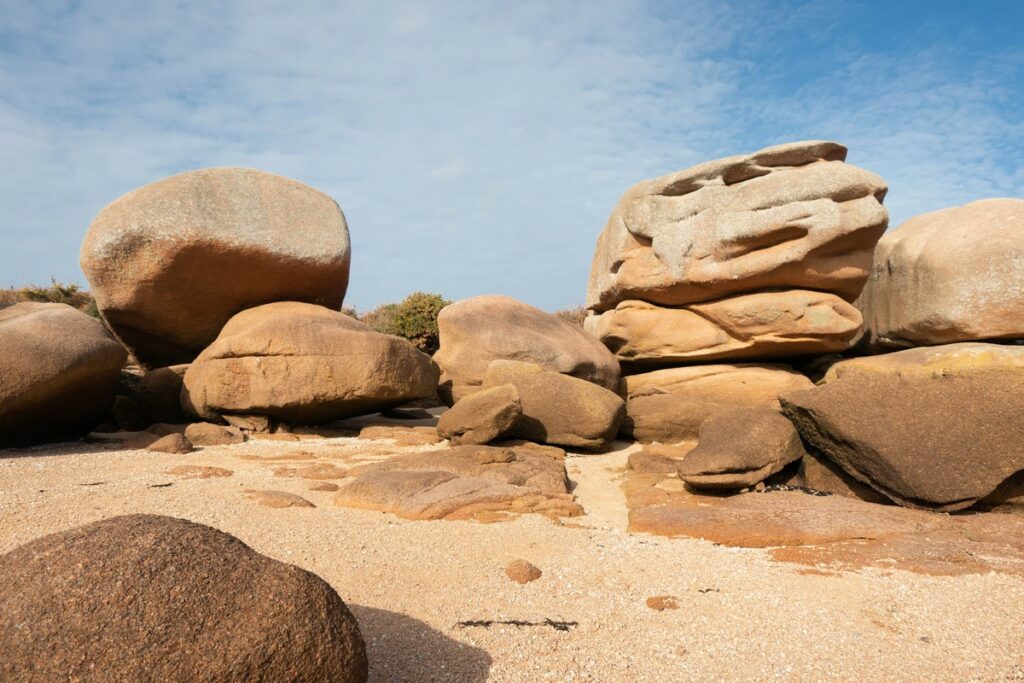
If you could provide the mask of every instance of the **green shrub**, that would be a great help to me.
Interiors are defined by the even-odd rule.
[[[406,338],[422,351],[429,354],[435,353],[439,345],[437,316],[441,309],[451,303],[440,295],[421,292],[415,292],[399,303],[385,304],[362,316],[362,321],[377,331]]]

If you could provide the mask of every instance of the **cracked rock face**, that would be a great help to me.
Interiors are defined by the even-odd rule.
[[[247,310],[235,315],[225,326],[218,338],[192,363],[184,377],[183,404],[197,415],[211,420],[226,414],[261,415],[297,424],[315,424],[371,413],[433,395],[437,384],[437,370],[429,358],[405,339],[380,333],[342,313],[311,304],[282,301]]]
[[[668,362],[722,358],[752,358],[832,351],[848,347],[861,325],[861,314],[848,303],[857,298],[870,271],[874,246],[887,227],[888,213],[881,203],[888,187],[879,176],[845,163],[846,148],[833,142],[807,141],[770,147],[752,154],[720,159],[635,185],[619,201],[598,241],[590,276],[587,306],[598,315],[587,324],[622,361]]]
[[[914,217],[881,239],[876,250],[873,269],[859,304],[864,312],[866,330],[876,345],[893,348],[992,339],[1024,339],[1024,199],[987,199]]]
[[[80,260],[100,311],[120,340],[149,368],[189,362],[216,337],[223,325],[238,311],[274,301],[302,301],[340,309],[347,288],[350,260],[349,232],[345,218],[334,199],[297,181],[260,171],[241,168],[209,168],[172,176],[128,193],[104,208],[93,221],[82,245]]]

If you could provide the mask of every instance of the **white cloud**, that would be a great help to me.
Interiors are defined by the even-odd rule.
[[[999,154],[1006,136],[1021,137],[1020,118],[1000,109],[1005,70],[1015,68],[1014,55],[964,71],[955,60],[927,53],[882,58],[839,38],[845,28],[831,5],[811,4],[780,10],[714,2],[667,6],[610,0],[586,3],[212,2],[117,3],[96,1],[66,4],[28,3],[0,18],[0,204],[3,208],[0,285],[58,278],[83,280],[77,266],[77,248],[92,216],[105,204],[134,187],[189,168],[233,164],[257,167],[303,180],[335,197],[346,211],[353,237],[353,269],[349,300],[363,310],[421,288],[455,298],[497,291],[549,308],[582,302],[594,241],[615,201],[632,182],[709,159],[791,139],[829,136],[851,145],[851,160],[887,177],[894,217],[996,193],[1023,194],[1019,154]],[[823,56],[838,64],[839,72],[823,77],[814,66]]]

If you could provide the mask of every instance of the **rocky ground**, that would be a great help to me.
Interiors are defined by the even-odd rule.
[[[475,521],[408,521],[389,514],[335,506],[329,480],[304,478],[297,473],[331,476],[331,467],[301,470],[306,465],[335,465],[342,468],[436,447],[429,444],[398,445],[392,440],[339,437],[296,441],[258,440],[176,456],[137,450],[111,450],[108,444],[68,443],[4,452],[0,460],[0,553],[45,534],[115,515],[144,512],[183,517],[232,533],[261,553],[308,569],[330,582],[354,611],[368,645],[372,681],[653,681],[699,679],[764,680],[1024,680],[1024,561],[1011,549],[985,544],[976,547],[1000,557],[979,557],[951,572],[899,561],[889,562],[876,545],[860,564],[847,541],[841,563],[827,552],[732,547],[694,538],[630,533],[627,494],[650,505],[651,495],[636,493],[658,479],[626,469],[633,446],[598,455],[571,455],[566,465],[584,515],[553,520],[535,513],[486,524]],[[544,571],[540,579],[521,585],[505,576],[505,567],[513,560],[526,559]],[[298,500],[264,491],[290,493],[313,506],[272,507]],[[673,487],[660,484],[660,492],[674,496]],[[761,496],[805,496],[785,491]]]

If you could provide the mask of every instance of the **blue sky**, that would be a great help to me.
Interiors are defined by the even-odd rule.
[[[501,292],[549,310],[582,302],[595,239],[619,196],[634,182],[710,159],[796,139],[834,139],[850,147],[849,161],[881,174],[891,185],[887,203],[894,225],[917,213],[993,196],[1024,196],[1024,2],[603,2],[278,2],[217,0],[145,2],[1,2],[0,9],[0,286],[58,279],[85,282],[78,265],[78,247],[90,221],[104,205],[131,189],[180,171],[218,165],[247,165],[299,179],[337,198],[350,223],[354,263],[347,302],[362,311],[420,289],[455,298]]]

